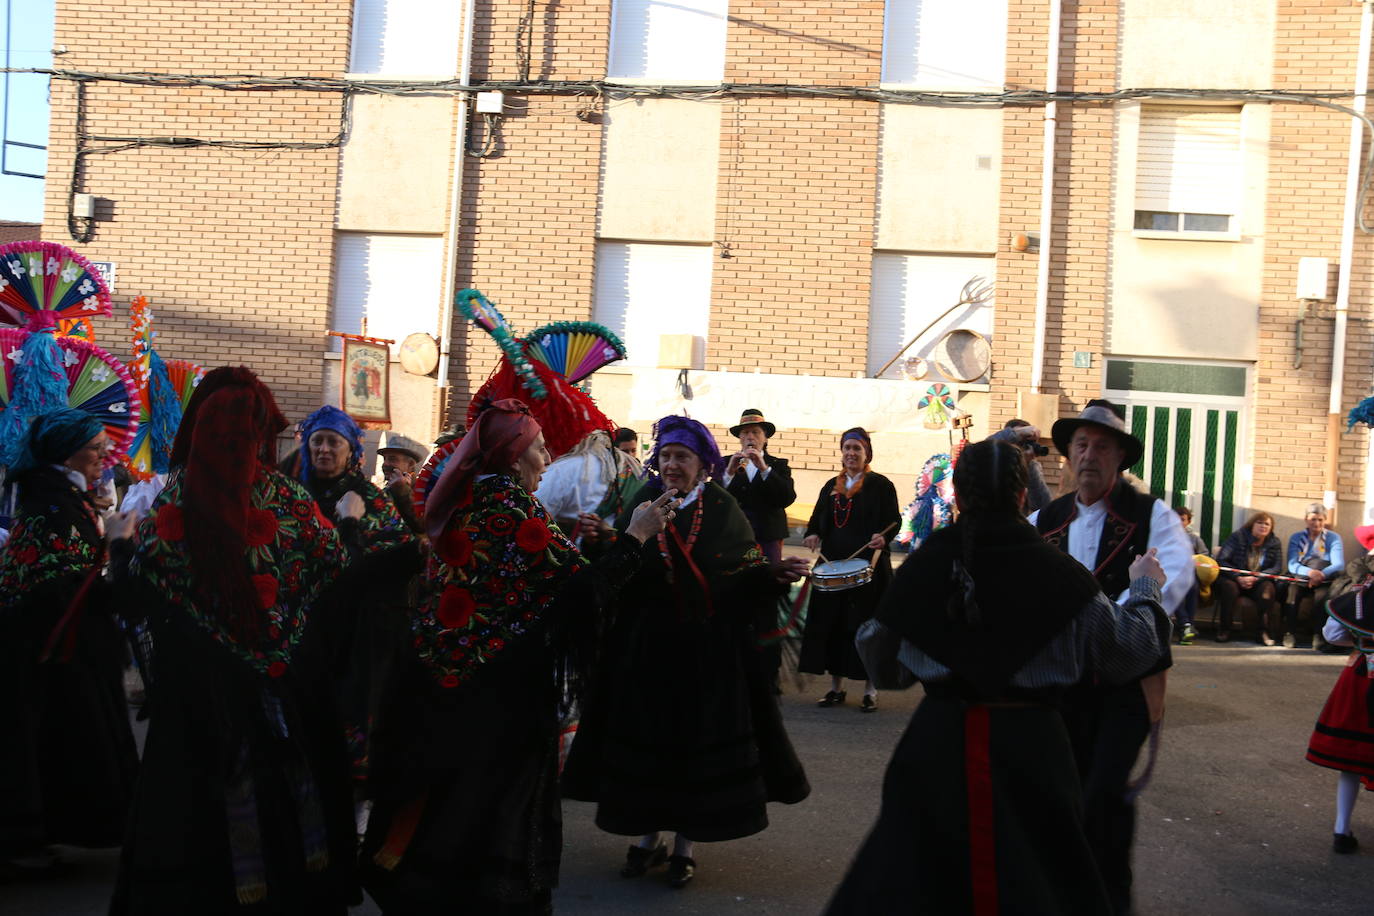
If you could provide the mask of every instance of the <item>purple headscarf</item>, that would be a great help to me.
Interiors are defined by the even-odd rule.
[[[350,455],[346,471],[350,471],[360,465],[362,456],[362,431],[358,424],[345,412],[327,404],[309,415],[298,427],[300,480],[309,483],[313,471],[309,449],[309,439],[314,432],[325,429],[335,432],[349,442]]]
[[[701,460],[712,477],[718,479],[723,476],[725,464],[712,435],[700,422],[687,417],[670,415],[657,422],[654,427],[655,445],[646,466],[657,472],[659,468],[659,455],[662,447],[671,444],[682,445],[694,452]]]

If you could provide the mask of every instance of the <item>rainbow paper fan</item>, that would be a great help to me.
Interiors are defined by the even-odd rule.
[[[137,480],[149,480],[161,469],[164,473],[166,461],[170,456],[170,448],[164,448],[165,454],[159,457],[155,452],[152,433],[153,427],[149,403],[149,388],[145,386],[139,390],[139,426],[133,438],[126,457],[126,463],[132,476]],[[164,361],[173,392],[183,415],[196,388],[205,374],[205,370],[200,366],[189,361],[176,359]]]
[[[0,246],[0,322],[24,327],[44,312],[54,312],[57,319],[74,319],[112,314],[110,295],[105,283],[91,263],[74,251],[60,244],[36,241],[23,241]]]
[[[436,449],[416,476],[413,486],[413,504],[417,518],[423,519],[427,497],[433,485],[443,473],[449,459],[463,441],[461,436],[448,442]]]
[[[146,297],[138,295],[131,303],[132,356],[128,368],[138,391],[139,427],[125,460],[130,472],[137,480],[146,480],[169,469],[170,455],[179,423],[189,401],[205,370],[186,360],[163,360],[154,348],[153,316]]]
[[[530,357],[537,360],[563,376],[570,384],[575,384],[607,364],[625,358],[625,347],[616,335],[599,324],[582,321],[569,321],[542,326],[530,334],[526,341],[526,351]]]
[[[86,411],[101,421],[113,446],[105,461],[107,467],[121,461],[138,429],[137,390],[125,367],[114,357],[98,346],[80,338],[62,337],[56,339],[65,369],[67,406]],[[0,416],[8,409],[14,390],[16,370],[25,358],[24,349],[36,335],[17,328],[2,328],[0,332],[0,357],[5,365],[0,387]]]

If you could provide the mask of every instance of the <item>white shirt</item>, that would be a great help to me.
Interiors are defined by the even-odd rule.
[[[759,476],[766,480],[772,468],[766,465],[761,471],[752,461],[742,462],[748,480],[752,482]],[[723,476],[722,485],[728,488],[732,480],[735,475],[728,473]]]
[[[601,464],[594,455],[584,454],[561,458],[550,464],[546,470],[535,495],[554,518],[577,519],[581,513],[594,511],[604,500],[608,487],[602,476]],[[614,519],[607,519],[608,523],[614,524]]]
[[[1155,500],[1152,509],[1148,546],[1157,548],[1159,561],[1167,577],[1162,602],[1165,612],[1172,616],[1191,588],[1196,576],[1191,544],[1176,513],[1161,500]],[[1068,553],[1090,571],[1094,570],[1106,514],[1106,501],[1100,499],[1088,507],[1075,499],[1077,514],[1068,527]],[[1129,587],[1115,598],[1118,604],[1124,604],[1129,594]],[[1034,525],[1039,511],[1028,518]]]
[[[156,498],[165,486],[166,480],[166,474],[155,474],[151,479],[144,481],[138,481],[129,486],[120,505],[120,511],[136,513],[136,518],[147,514]]]

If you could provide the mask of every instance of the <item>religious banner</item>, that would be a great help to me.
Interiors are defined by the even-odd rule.
[[[343,345],[340,401],[342,409],[365,429],[390,429],[389,384],[389,341],[348,335],[337,335],[343,337]]]

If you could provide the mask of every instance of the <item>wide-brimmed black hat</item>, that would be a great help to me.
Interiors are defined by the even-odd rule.
[[[757,409],[747,409],[742,414],[739,424],[729,429],[730,436],[738,437],[742,429],[747,426],[754,425],[760,426],[763,430],[766,438],[771,438],[776,432],[776,427],[771,423],[766,421],[762,412]]]
[[[1071,441],[1076,431],[1084,425],[1091,425],[1104,429],[1113,434],[1123,448],[1124,455],[1118,470],[1124,470],[1136,464],[1143,456],[1144,444],[1126,430],[1124,419],[1124,409],[1104,399],[1094,399],[1089,401],[1078,417],[1061,419],[1054,423],[1051,432],[1052,439],[1058,451],[1067,458]]]

